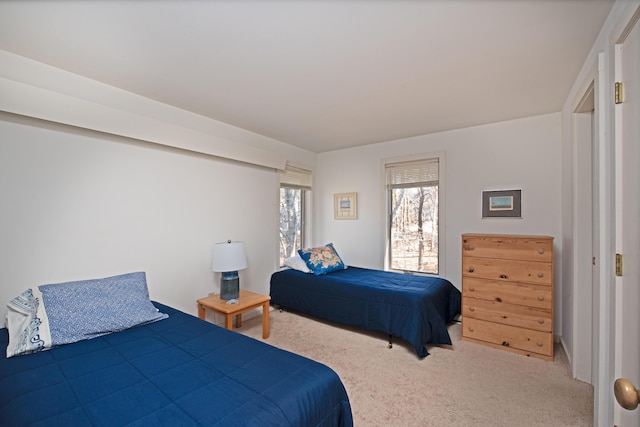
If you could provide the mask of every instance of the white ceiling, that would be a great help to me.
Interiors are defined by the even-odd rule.
[[[0,49],[14,53],[306,149],[319,153],[349,147],[559,111],[612,5],[614,0],[543,0],[301,1],[150,1],[0,1]]]

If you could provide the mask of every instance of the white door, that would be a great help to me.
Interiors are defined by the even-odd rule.
[[[616,252],[622,255],[622,276],[616,279],[615,350],[614,373],[616,378],[623,377],[629,379],[636,388],[640,387],[640,200],[640,24],[636,23],[626,38],[616,49],[616,81],[623,82],[623,102],[615,107],[616,127]],[[640,427],[640,407],[634,410],[623,409],[616,403],[614,407],[614,416],[615,424],[620,427]]]

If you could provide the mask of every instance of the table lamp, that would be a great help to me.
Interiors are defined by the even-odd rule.
[[[247,262],[243,242],[233,242],[229,240],[225,242],[217,243],[214,247],[212,271],[221,273],[220,292],[220,298],[224,300],[238,299],[239,295],[239,280],[238,271],[247,268]]]

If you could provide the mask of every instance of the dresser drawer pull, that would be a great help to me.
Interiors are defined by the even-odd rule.
[[[475,291],[475,287],[470,287],[469,290],[471,292]]]
[[[538,347],[542,347],[543,345],[543,343],[539,341],[537,341],[536,344]]]
[[[500,274],[500,278],[503,279],[507,279],[508,278],[507,275],[502,274],[501,276]]]
[[[502,343],[502,347],[503,346],[509,347],[509,342],[505,341],[503,341]]]
[[[539,296],[537,297],[538,301],[542,302],[543,301],[544,301],[545,298],[543,296]]]
[[[544,319],[538,319],[538,323],[542,325],[543,324],[545,323]]]
[[[470,332],[474,332],[474,328],[473,327],[469,327],[468,329]]]
[[[544,255],[545,250],[541,248],[540,247],[537,251],[538,253],[542,255],[543,253]]]
[[[473,266],[470,266],[468,270],[469,273],[473,273],[475,269],[474,268]]]
[[[469,311],[474,312],[475,310],[475,308],[473,307],[469,307]]]
[[[544,277],[544,273],[543,272],[539,272],[538,271],[537,276],[540,278]]]

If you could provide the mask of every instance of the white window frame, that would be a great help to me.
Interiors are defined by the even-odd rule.
[[[401,271],[395,269],[391,270],[390,261],[390,210],[386,176],[387,170],[387,165],[423,161],[431,159],[438,159],[439,168],[438,175],[438,247],[438,274],[419,272],[410,272],[410,274],[415,274],[442,277],[446,276],[446,213],[445,209],[446,205],[446,169],[445,152],[441,151],[437,152],[425,153],[389,158],[383,158],[381,161],[382,210],[384,217],[381,222],[383,229],[382,235],[383,237],[384,257],[383,264],[386,271]]]
[[[287,164],[285,170],[278,172],[279,183],[278,188],[278,218],[280,217],[280,189],[285,188],[298,189],[303,191],[302,198],[301,239],[301,247],[304,248],[308,239],[310,228],[311,196],[312,185],[312,172],[305,168]],[[278,219],[278,230],[277,254],[276,255],[277,263],[281,268],[280,261],[280,223]]]

